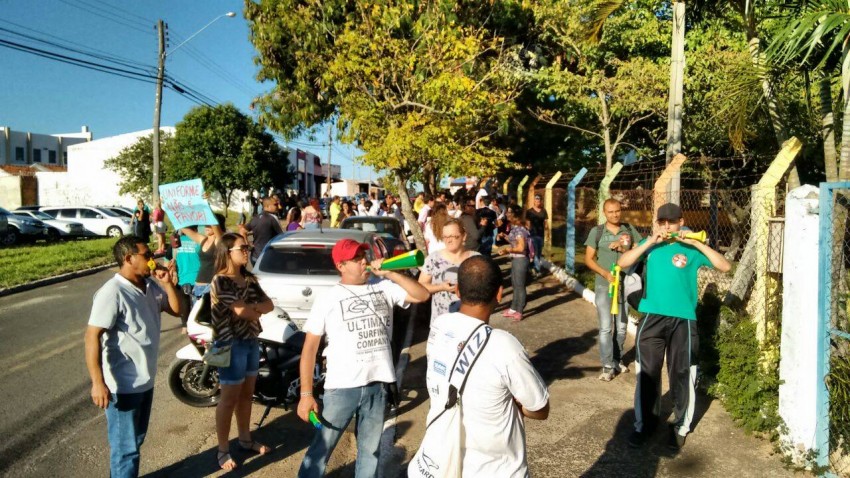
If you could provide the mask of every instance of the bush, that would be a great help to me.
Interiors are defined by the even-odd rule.
[[[710,389],[710,393],[721,400],[725,408],[736,421],[748,432],[767,432],[774,438],[781,421],[778,415],[778,391],[780,383],[778,358],[764,358],[778,355],[763,353],[765,349],[774,347],[772,341],[778,341],[778,337],[768,337],[764,345],[760,346],[756,334],[756,324],[745,314],[740,314],[726,307],[722,307],[715,337],[715,344],[718,356],[718,366],[717,381]]]

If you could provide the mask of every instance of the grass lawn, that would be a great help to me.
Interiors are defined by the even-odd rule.
[[[0,288],[6,288],[65,273],[72,272],[114,262],[111,250],[117,239],[111,238],[66,241],[53,244],[39,243],[6,248],[0,248]]]

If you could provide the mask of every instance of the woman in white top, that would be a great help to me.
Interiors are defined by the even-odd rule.
[[[425,225],[424,238],[426,242],[426,249],[429,255],[445,248],[445,244],[442,240],[443,228],[449,218],[446,205],[442,203],[437,203],[431,211],[431,214]]]
[[[462,224],[457,219],[449,219],[442,227],[441,233],[445,248],[428,255],[421,269],[419,281],[432,295],[431,321],[443,314],[456,311],[460,298],[456,295],[457,289],[457,271],[463,261],[469,257],[480,254],[476,251],[470,251],[463,248],[466,237],[466,233]]]

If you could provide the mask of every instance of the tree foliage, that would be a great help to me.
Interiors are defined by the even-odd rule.
[[[105,161],[103,166],[116,172],[121,178],[119,185],[119,194],[127,194],[136,197],[148,198],[152,197],[152,168],[153,162],[152,141],[152,134],[139,139],[136,143],[120,151],[118,155]],[[167,163],[173,153],[174,137],[169,133],[162,133],[160,137],[160,155],[162,163]]]
[[[166,182],[180,181],[195,178],[202,178],[206,189],[218,192],[227,208],[231,194],[235,190],[260,190],[268,188],[283,188],[292,181],[292,176],[286,154],[268,133],[257,123],[230,104],[213,107],[201,106],[192,109],[176,126],[174,152],[164,166]]]
[[[497,136],[507,133],[516,110],[514,101],[526,82],[522,71],[522,52],[515,42],[516,38],[503,36],[499,31],[519,35],[515,20],[529,15],[518,3],[509,1],[467,5],[447,0],[432,2],[391,1],[385,2],[309,2],[301,0],[263,0],[258,3],[246,2],[246,17],[251,22],[252,40],[258,52],[259,79],[275,81],[274,89],[256,102],[262,122],[287,135],[294,135],[334,116],[345,141],[355,143],[365,152],[360,161],[375,168],[388,171],[403,191],[408,180],[419,180],[432,188],[440,175],[489,175],[508,165],[509,149],[493,141]]]
[[[540,97],[549,101],[537,109],[536,116],[542,120],[563,126],[573,131],[595,139],[605,158],[606,169],[610,169],[620,146],[628,145],[633,149],[647,152],[657,148],[655,140],[666,105],[667,81],[669,74],[668,44],[670,36],[670,22],[652,3],[639,1],[617,10],[606,9],[605,28],[588,29],[589,20],[604,6],[599,2],[564,2],[556,0],[541,0],[535,4],[535,12],[552,62],[536,71],[535,79]]]

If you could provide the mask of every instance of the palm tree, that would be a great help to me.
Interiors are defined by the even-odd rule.
[[[828,96],[830,64],[841,63],[842,107],[843,120],[838,167],[838,179],[844,181],[850,179],[850,8],[846,1],[825,0],[818,4],[798,3],[798,9],[788,10],[785,26],[773,39],[766,53],[768,58],[779,64],[785,63],[814,64],[814,69],[823,71],[827,76],[820,83],[820,87],[824,128],[828,128],[827,109],[831,109],[831,93]],[[830,144],[825,144],[825,158],[828,178],[831,169],[829,152]],[[824,130],[824,140],[828,141],[828,132]],[[836,55],[840,55],[840,60],[836,62]]]

